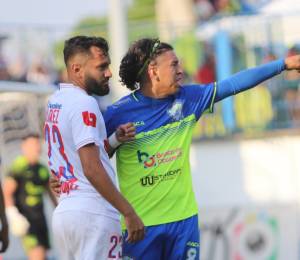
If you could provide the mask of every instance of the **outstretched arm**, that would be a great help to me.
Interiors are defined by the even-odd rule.
[[[283,59],[275,61],[253,68],[245,70],[235,74],[228,78],[217,83],[217,88],[216,92],[215,103],[229,96],[234,95],[246,90],[254,87],[260,83],[280,73],[285,70],[292,70],[294,69],[300,71],[300,55],[295,55],[287,58],[283,60]]]

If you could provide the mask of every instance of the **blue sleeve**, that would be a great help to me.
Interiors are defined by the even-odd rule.
[[[209,109],[210,112],[212,112],[213,108],[215,92],[216,88],[214,83],[210,83],[212,84],[202,85],[192,85],[184,86],[182,89],[183,93],[185,96],[187,102],[185,107],[184,114],[187,115],[194,113],[196,115],[196,119],[198,120],[205,110]]]
[[[107,137],[108,137],[113,133],[114,133],[117,127],[116,128],[116,124],[117,120],[114,117],[114,110],[113,106],[108,106],[103,116],[105,123],[107,133]]]
[[[251,88],[268,79],[276,75],[281,73],[285,68],[285,63],[283,59],[275,61],[257,67],[245,70],[233,75],[230,77],[217,83],[217,88],[216,92],[215,103],[229,96],[234,95]]]

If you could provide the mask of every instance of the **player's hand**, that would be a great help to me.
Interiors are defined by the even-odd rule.
[[[1,253],[5,252],[9,244],[8,230],[8,226],[6,218],[3,220],[2,221],[2,230],[0,232],[0,240],[1,244],[0,253]]]
[[[287,57],[285,60],[286,70],[294,70],[294,69],[298,71],[300,74],[300,55],[295,55],[293,56]]]
[[[135,139],[135,135],[136,133],[134,124],[130,122],[119,126],[116,131],[116,136],[117,140],[121,143],[132,141]]]
[[[144,225],[142,221],[134,211],[126,216],[124,216],[125,224],[127,228],[128,234],[126,241],[130,243],[136,242],[143,239],[145,234],[145,229]]]
[[[58,179],[52,176],[51,176],[49,180],[49,185],[51,190],[56,197],[59,197],[60,196],[61,188],[61,184]]]

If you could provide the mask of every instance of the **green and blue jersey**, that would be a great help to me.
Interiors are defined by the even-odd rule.
[[[106,123],[108,137],[116,130],[119,125],[132,121],[136,127],[136,137],[134,141],[122,144],[117,150],[117,170],[121,192],[134,207],[146,226],[168,223],[188,218],[198,213],[197,203],[193,192],[189,156],[193,129],[196,123],[205,110],[212,111],[216,90],[215,84],[197,85],[182,86],[177,93],[166,98],[156,99],[144,96],[139,90],[123,98],[108,108],[104,116]]]
[[[122,193],[134,207],[146,226],[163,224],[185,219],[198,213],[197,205],[192,187],[191,173],[189,159],[189,153],[193,129],[196,123],[205,110],[212,112],[213,104],[227,97],[249,89],[270,78],[282,72],[285,68],[285,61],[281,59],[257,67],[242,71],[216,84],[182,86],[177,93],[166,98],[156,99],[144,96],[139,90],[123,98],[108,108],[104,116],[108,137],[116,130],[119,125],[132,122],[136,125],[136,139],[132,142],[122,144],[117,150],[117,169],[120,187]]]

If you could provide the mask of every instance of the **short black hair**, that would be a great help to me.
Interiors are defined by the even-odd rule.
[[[29,138],[33,138],[40,139],[41,137],[39,133],[33,132],[29,132],[31,133],[28,133],[22,137],[22,141],[24,141],[28,139]]]
[[[121,83],[131,90],[134,90],[138,88],[137,83],[140,83],[145,77],[146,73],[146,69],[150,61],[154,59],[161,54],[174,48],[168,43],[161,42],[156,38],[143,38],[133,43],[123,58],[120,65],[119,70],[119,74]]]
[[[107,41],[103,38],[102,37],[86,36],[75,36],[65,41],[63,53],[64,55],[64,60],[66,65],[70,58],[76,54],[81,53],[85,53],[89,54],[90,52],[90,47],[95,46],[101,49],[106,54],[108,54],[109,48]]]

